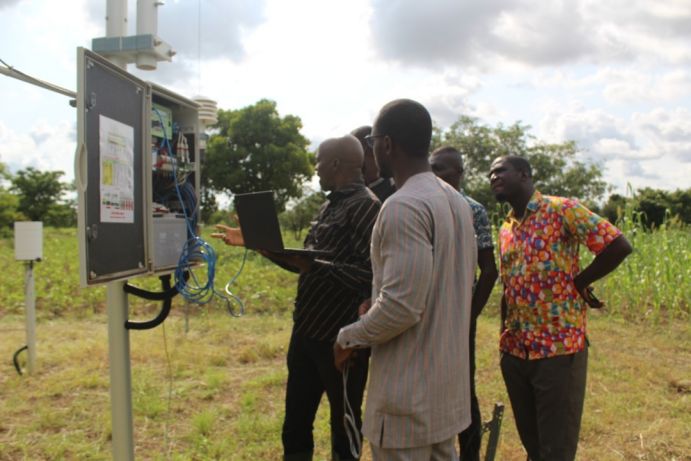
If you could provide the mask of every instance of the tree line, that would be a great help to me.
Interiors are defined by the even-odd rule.
[[[461,115],[449,129],[434,128],[431,150],[449,144],[464,154],[464,190],[499,216],[498,205],[491,191],[487,174],[492,160],[499,156],[511,154],[525,157],[532,164],[535,184],[543,193],[577,198],[612,221],[616,221],[627,208],[642,216],[641,222],[651,228],[658,226],[666,219],[675,219],[680,222],[691,223],[691,189],[672,192],[647,188],[632,192],[629,198],[614,194],[603,200],[612,188],[604,179],[602,166],[578,160],[578,145],[573,141],[545,143],[530,133],[530,127],[519,122],[506,126],[502,124],[491,126],[484,124],[477,118]],[[228,210],[219,210],[213,198],[218,191],[229,194],[251,192],[271,189],[275,191],[283,227],[294,233],[296,238],[306,229],[325,197],[321,192],[304,193],[303,185],[314,173],[314,153],[307,150],[308,142],[299,132],[301,125],[300,118],[291,115],[281,118],[273,101],[261,100],[255,104],[238,110],[219,111],[219,120],[208,146],[202,177],[206,190],[203,205],[202,215],[205,222],[217,222],[228,217]]]
[[[61,181],[64,171],[42,171],[29,167],[14,174],[10,172],[6,165],[0,163],[0,235],[6,236],[11,232],[14,221],[43,221],[44,225],[56,227],[75,227],[77,222],[75,199],[68,197],[68,192],[73,191],[75,186]]]
[[[215,223],[227,218],[229,210],[221,210],[216,200],[216,195],[274,190],[283,225],[299,238],[325,198],[324,193],[311,191],[305,185],[314,175],[315,153],[309,150],[310,141],[301,134],[302,122],[296,115],[279,116],[275,101],[261,100],[255,104],[235,110],[218,110],[218,123],[213,127],[202,162],[201,218],[204,223]],[[653,228],[668,220],[691,224],[691,189],[671,191],[646,188],[631,192],[630,197],[613,194],[600,206],[611,187],[604,179],[601,165],[586,163],[578,159],[578,145],[573,141],[546,143],[529,133],[530,127],[519,122],[509,125],[486,125],[476,118],[462,115],[448,129],[434,128],[431,150],[449,144],[462,152],[464,161],[465,192],[487,206],[490,213],[499,209],[491,191],[487,174],[492,160],[499,156],[510,154],[522,156],[529,160],[533,168],[535,184],[543,193],[577,198],[612,221],[616,221],[624,209],[633,209],[644,225]],[[76,225],[76,203],[68,194],[74,187],[61,181],[62,171],[40,171],[30,167],[13,174],[0,162],[0,232],[7,234],[15,220],[41,220],[46,226],[67,227]]]

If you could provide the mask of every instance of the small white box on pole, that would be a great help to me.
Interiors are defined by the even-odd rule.
[[[33,261],[42,259],[43,235],[42,231],[43,227],[42,222],[38,221],[28,221],[24,222],[14,222],[15,260],[28,260]]]

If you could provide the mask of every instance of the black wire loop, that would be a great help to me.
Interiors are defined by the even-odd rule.
[[[124,291],[147,300],[163,301],[161,310],[156,317],[148,321],[138,322],[127,320],[124,328],[132,330],[145,330],[152,329],[163,323],[169,314],[171,309],[173,297],[178,294],[178,290],[176,286],[171,286],[171,274],[166,274],[159,277],[161,281],[163,291],[159,292],[152,292],[135,287],[126,283],[124,287]],[[185,278],[189,277],[187,272]]]

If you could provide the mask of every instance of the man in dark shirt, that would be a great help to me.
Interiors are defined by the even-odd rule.
[[[314,419],[322,396],[325,391],[330,402],[332,457],[337,460],[354,460],[344,426],[342,374],[333,366],[333,344],[340,328],[357,320],[357,308],[362,301],[371,296],[372,275],[369,250],[372,229],[380,208],[380,202],[362,181],[361,171],[363,159],[362,147],[355,137],[348,135],[341,138],[328,139],[319,146],[316,167],[322,189],[330,192],[305,240],[305,246],[330,252],[328,257],[315,259],[307,256],[285,255],[262,251],[262,254],[285,269],[300,273],[293,317],[294,323],[287,357],[288,375],[286,394],[286,411],[282,434],[285,461],[311,460],[314,446],[312,430]],[[361,406],[368,369],[367,354],[353,358],[349,371],[347,397],[353,410],[358,430],[361,426]],[[237,229],[219,226],[224,233],[213,234],[230,244],[242,245],[242,238]]]
[[[374,158],[373,150],[366,140],[366,136],[370,135],[372,130],[371,126],[363,126],[351,131],[351,134],[359,140],[363,149],[364,155],[364,160],[362,168],[362,173],[367,186],[379,199],[382,203],[397,190],[391,178],[382,176]]]

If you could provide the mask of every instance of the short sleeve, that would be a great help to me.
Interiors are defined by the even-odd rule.
[[[563,210],[563,214],[566,226],[570,233],[576,237],[579,242],[583,244],[593,253],[597,255],[602,251],[614,240],[621,235],[621,231],[605,219],[594,213],[578,202],[578,201],[569,199],[564,201]]]

